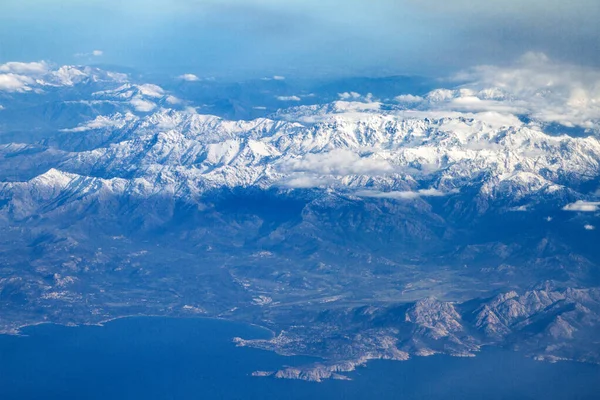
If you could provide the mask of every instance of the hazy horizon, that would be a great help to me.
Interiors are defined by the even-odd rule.
[[[364,75],[376,76],[401,74],[443,76],[474,65],[487,64],[506,65],[528,51],[541,52],[559,61],[592,67],[600,67],[600,27],[596,22],[600,16],[600,4],[592,0],[579,0],[566,4],[556,1],[533,0],[522,2],[511,0],[487,2],[484,7],[461,0],[450,5],[438,0],[385,0],[374,3],[361,1],[312,1],[236,0],[220,1],[202,0],[98,1],[6,0],[0,18],[0,62],[46,60],[62,64],[106,64],[130,67],[140,71],[174,74],[191,72],[202,75],[253,77],[269,72],[302,77]]]

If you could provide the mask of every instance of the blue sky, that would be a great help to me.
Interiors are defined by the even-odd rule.
[[[600,3],[596,0],[575,0],[568,2],[553,0],[456,0],[452,1],[432,0],[220,0],[3,0],[0,6],[0,62],[15,61],[50,60],[59,63],[100,63],[130,66],[144,71],[183,72],[218,75],[260,75],[267,72],[306,76],[318,74],[383,74],[400,73],[440,75],[476,64],[510,62],[527,51],[541,51],[556,59],[593,66],[600,64]],[[102,50],[102,56],[91,56],[92,50]]]

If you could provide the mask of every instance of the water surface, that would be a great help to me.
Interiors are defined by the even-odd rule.
[[[128,318],[109,322],[104,327],[86,326],[73,328],[54,325],[41,325],[24,329],[25,336],[0,336],[0,400],[25,399],[251,399],[489,399],[600,399],[600,367],[574,363],[553,364],[537,362],[508,351],[486,351],[475,358],[458,358],[439,356],[412,359],[406,362],[375,361],[351,374],[352,382],[334,381],[315,383],[250,377],[253,370],[272,370],[285,365],[300,365],[313,360],[306,357],[283,357],[266,351],[235,347],[231,340],[235,336],[250,338],[268,337],[270,333],[257,327],[210,319]]]

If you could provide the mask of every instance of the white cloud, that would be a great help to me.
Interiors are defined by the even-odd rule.
[[[198,114],[198,111],[196,107],[188,106],[186,107],[185,107],[183,111],[188,114]]]
[[[424,101],[424,98],[420,96],[410,95],[412,94],[407,94],[405,95],[400,95],[395,97],[395,101],[402,103],[420,103]]]
[[[375,99],[372,93],[368,93],[367,95],[363,96],[362,94],[355,92],[344,92],[342,93],[338,93],[338,97],[343,101],[348,102],[365,102],[370,103],[375,101]]]
[[[162,97],[165,95],[165,91],[160,86],[153,84],[143,84],[138,86],[138,88],[141,94],[145,96],[153,97],[158,98]]]
[[[310,188],[325,187],[330,185],[334,182],[332,180],[326,178],[302,174],[297,176],[293,176],[289,179],[283,183],[283,186],[290,188],[295,188],[299,189],[306,188],[304,189]]]
[[[29,75],[33,76],[38,75],[42,75],[49,72],[50,69],[47,63],[43,61],[39,62],[33,62],[29,63],[17,62],[10,62],[0,65],[0,72],[5,73],[17,74],[22,75]]]
[[[527,115],[533,119],[545,123],[556,123],[568,127],[577,127],[600,130],[600,70],[556,62],[539,53],[527,53],[516,62],[507,66],[484,65],[475,67],[462,72],[453,77],[454,81],[462,84],[457,90],[443,89],[433,90],[424,97],[409,95],[402,95],[395,98],[397,102],[412,105],[416,110],[432,112],[454,112],[475,114],[477,117],[486,114],[499,122],[503,118],[508,126],[514,124],[508,119],[517,120],[517,115]],[[523,124],[516,121],[517,126]]]
[[[433,188],[427,189],[422,189],[415,191],[394,191],[386,192],[371,190],[365,190],[357,192],[356,195],[360,197],[379,198],[393,199],[402,200],[411,200],[423,197],[443,197],[458,192],[455,190],[446,192]]]
[[[585,224],[587,225],[584,225],[584,229],[587,230],[595,230],[595,226],[589,224]]]
[[[289,175],[283,185],[288,187],[297,188],[322,187],[334,185],[341,182],[338,180],[353,176],[367,176],[371,177],[382,176],[392,174],[397,171],[392,165],[385,160],[372,156],[362,156],[352,151],[344,149],[338,149],[325,153],[310,153],[300,158],[288,160],[281,164],[280,168],[283,173]]]
[[[136,111],[141,112],[149,112],[155,109],[156,108],[156,104],[138,97],[134,97],[136,98],[131,99],[130,104],[134,107]]]
[[[137,119],[137,117],[130,113],[124,114],[126,115],[117,114],[113,116],[99,116],[94,119],[76,127],[77,128],[65,129],[61,130],[64,132],[85,132],[91,130],[101,129],[108,128],[122,128],[126,123]]]
[[[515,212],[525,212],[529,211],[529,207],[526,205],[520,205],[522,206],[512,207],[508,210],[510,211]]]
[[[507,102],[495,100],[482,99],[474,95],[461,97],[452,99],[447,102],[446,107],[451,110],[467,112],[494,112],[502,114],[522,114],[528,112],[527,108],[518,104],[512,104]]]
[[[433,102],[448,102],[447,107],[459,110],[482,111],[491,111],[528,114],[535,119],[548,123],[556,123],[571,127],[594,128],[600,120],[600,71],[580,66],[554,62],[543,54],[537,53],[528,53],[511,66],[479,66],[458,74],[455,79],[465,82],[463,92],[449,91],[433,93],[429,99]]]
[[[0,65],[0,91],[17,92],[22,92],[31,90],[31,85],[35,84],[35,78],[43,75],[49,73],[49,68],[48,64],[42,61],[43,62],[33,62],[29,63],[17,62],[10,62]]]
[[[359,99],[362,97],[360,93],[354,92],[345,92],[343,93],[338,93],[338,97],[343,100],[346,100]]]
[[[186,74],[180,75],[178,78],[185,81],[191,82],[195,82],[200,80],[200,78],[194,74],[188,73]]]
[[[166,97],[166,102],[172,105],[176,105],[181,103],[181,100],[174,96],[170,95]]]
[[[34,84],[35,82],[32,78],[25,76],[12,73],[6,74],[0,74],[0,91],[17,92],[22,92],[27,91],[32,89],[28,85]]]
[[[78,53],[74,54],[74,57],[81,58],[100,57],[104,55],[104,52],[101,50],[92,50],[94,51],[83,53]]]
[[[323,175],[345,176],[352,175],[371,175],[369,176],[385,175],[394,172],[394,168],[385,160],[379,158],[369,157],[363,157],[349,150],[341,149],[337,149],[327,153],[308,154],[302,158],[290,160],[283,165],[285,170],[297,172],[306,172]]]
[[[276,96],[277,100],[282,101],[293,101],[298,102],[296,101],[301,101],[301,98],[297,96]]]
[[[286,79],[284,76],[276,75],[275,76],[269,77],[265,77],[261,78],[261,80],[266,81],[270,81],[274,80],[278,81],[282,81]]]
[[[428,101],[437,103],[450,100],[456,97],[456,91],[455,91],[448,89],[435,89],[426,95]]]
[[[349,116],[355,113],[378,111],[381,107],[381,103],[377,102],[369,102],[365,103],[361,102],[356,102],[338,101],[334,103],[334,109],[336,113],[344,113]]]
[[[584,212],[597,212],[600,206],[600,202],[591,202],[579,200],[574,203],[569,204],[563,207],[563,210],[567,211]]]

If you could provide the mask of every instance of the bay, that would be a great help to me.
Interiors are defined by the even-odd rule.
[[[0,336],[0,400],[45,399],[273,399],[572,399],[600,399],[600,366],[566,362],[553,364],[538,362],[506,350],[486,350],[474,358],[457,358],[445,356],[417,357],[405,362],[374,361],[350,374],[352,381],[328,381],[319,383],[251,377],[254,370],[275,370],[285,365],[303,365],[317,360],[309,357],[284,357],[267,351],[236,347],[231,338],[238,336],[248,339],[269,337],[270,332],[259,327],[213,319],[180,319],[156,317],[137,317],[114,320],[102,326],[67,327],[47,324],[25,328],[22,336]]]

